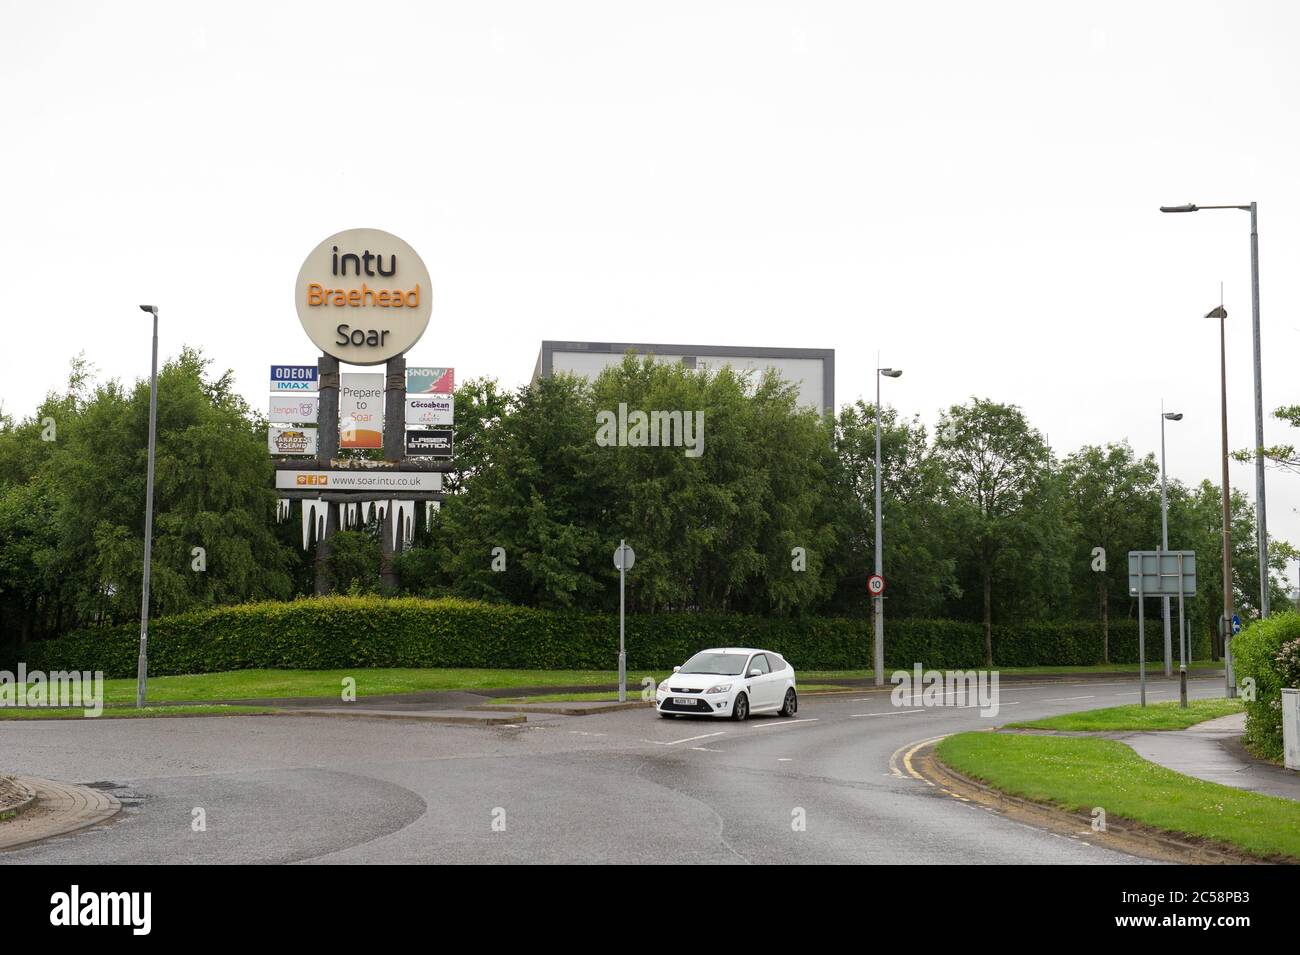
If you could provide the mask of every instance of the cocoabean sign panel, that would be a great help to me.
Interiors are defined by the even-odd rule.
[[[308,256],[299,271],[295,291],[295,304],[301,324],[312,342],[326,353],[353,365],[375,365],[406,352],[420,339],[430,320],[432,299],[429,274],[418,254],[401,238],[378,229],[352,229],[325,238]]]

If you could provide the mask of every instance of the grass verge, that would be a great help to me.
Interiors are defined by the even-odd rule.
[[[605,691],[542,694],[494,699],[489,702],[493,704],[508,705],[512,704],[587,701],[600,701],[617,702],[617,691]],[[833,685],[805,685],[801,684],[797,687],[800,693],[809,693],[828,690],[838,690],[844,688]],[[629,680],[627,699],[631,701],[638,701],[642,698],[640,685],[633,686]]]
[[[1241,701],[1222,698],[1190,700],[1187,709],[1181,709],[1176,701],[1162,701],[1149,704],[1145,707],[1135,704],[1071,713],[1040,719],[1009,724],[1013,728],[1027,728],[1051,730],[1088,732],[1162,730],[1174,730],[1183,729],[1204,721],[1243,712],[1244,707]]]
[[[970,731],[940,741],[936,756],[952,769],[1012,794],[1074,812],[1088,812],[1099,806],[1110,815],[1185,836],[1217,841],[1264,859],[1279,858],[1300,862],[1300,802],[1236,789],[1182,775],[1140,758],[1130,747],[1110,739],[1036,736]]]
[[[521,687],[604,685],[617,683],[617,671],[462,668],[360,668],[313,670],[253,669],[189,675],[149,677],[149,700],[156,702],[209,702],[227,700],[315,697],[338,697],[345,678],[355,678],[358,697],[426,691],[467,691]],[[798,675],[803,688],[835,689],[838,681],[871,678],[871,669],[800,671]],[[1088,667],[1004,668],[999,672],[1025,674],[1136,670],[1135,664]],[[105,703],[133,703],[135,698],[134,678],[104,680]],[[639,671],[628,672],[628,684],[639,689],[643,678],[663,679],[669,672]]]
[[[179,705],[175,706],[117,707],[105,707],[99,717],[88,717],[81,708],[12,707],[0,708],[0,720],[116,719],[129,718],[238,715],[268,714],[277,712],[274,708],[254,706],[220,705]]]

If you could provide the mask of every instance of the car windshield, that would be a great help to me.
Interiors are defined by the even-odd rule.
[[[679,672],[689,674],[740,675],[743,671],[744,667],[749,655],[744,653],[701,652],[689,659]]]

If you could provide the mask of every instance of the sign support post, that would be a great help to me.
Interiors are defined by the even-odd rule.
[[[1183,587],[1180,585],[1178,599],[1179,625],[1180,708],[1186,709],[1188,705],[1187,692],[1187,657],[1184,639],[1184,600]],[[1181,585],[1184,570],[1183,563],[1183,552],[1178,552],[1178,572]]]
[[[625,640],[625,586],[626,572],[634,566],[635,554],[632,548],[627,546],[625,540],[621,540],[614,554],[615,567],[620,571],[619,612],[619,652],[618,661],[619,683],[619,703],[626,702],[626,663]]]
[[[1146,679],[1145,656],[1144,623],[1144,602],[1143,577],[1139,573],[1138,580],[1139,639],[1139,666],[1140,688],[1140,703],[1141,707],[1146,707]]]
[[[339,442],[339,425],[338,408],[340,375],[338,358],[322,353],[318,359],[317,462],[322,469],[328,469],[338,454]],[[339,504],[327,503],[325,529],[317,542],[314,566],[316,595],[321,596],[331,592],[333,583],[329,574],[333,553],[332,536],[337,532],[339,524]]]
[[[626,664],[625,641],[625,595],[626,561],[620,557],[620,613],[618,669],[619,673],[619,703],[626,703]],[[622,539],[620,545],[620,554],[622,555],[625,543]]]
[[[397,355],[387,360],[384,396],[383,449],[384,459],[391,462],[403,460],[404,455],[406,376],[406,358],[402,355]],[[380,566],[381,582],[386,589],[396,590],[400,582],[394,563],[395,556],[404,539],[402,533],[395,533],[398,516],[391,505],[386,509],[381,538],[381,555]]]

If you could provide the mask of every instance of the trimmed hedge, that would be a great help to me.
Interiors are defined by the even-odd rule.
[[[151,674],[170,675],[254,668],[335,669],[354,667],[450,667],[548,669],[613,669],[617,656],[617,617],[449,599],[334,596],[228,606],[154,620],[150,625],[149,656]],[[627,617],[628,667],[635,669],[665,669],[710,645],[755,645],[781,652],[799,669],[868,669],[872,658],[869,620],[854,618],[771,618],[718,614],[662,614]],[[888,621],[886,654],[889,667],[970,668],[983,664],[983,630],[980,624],[938,620]],[[1100,625],[1091,621],[994,627],[994,659],[1001,666],[1087,665],[1101,662]],[[29,670],[102,670],[110,679],[135,676],[139,628],[124,625],[81,631],[28,646]],[[1111,661],[1136,661],[1137,624],[1126,621],[1111,626]],[[1148,627],[1147,660],[1160,660],[1162,642],[1156,628]]]
[[[1283,752],[1281,690],[1284,685],[1293,685],[1286,678],[1278,657],[1283,644],[1300,639],[1300,614],[1292,612],[1273,615],[1266,619],[1253,622],[1231,640],[1235,675],[1240,689],[1243,680],[1249,678],[1255,681],[1253,701],[1242,695],[1247,715],[1245,739],[1262,755],[1274,759],[1282,758]]]

